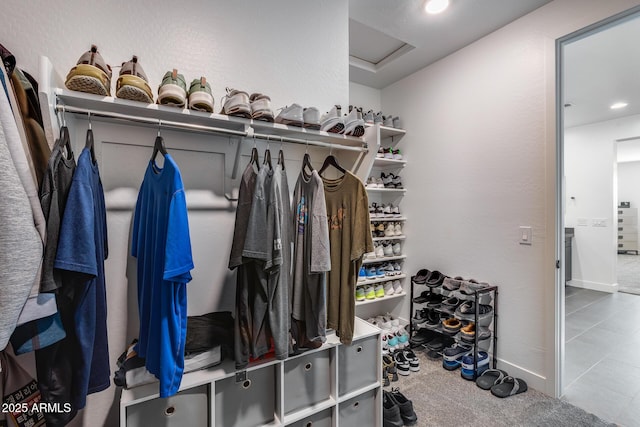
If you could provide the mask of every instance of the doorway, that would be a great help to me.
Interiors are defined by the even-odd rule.
[[[618,162],[618,152],[623,150],[625,142],[640,136],[640,82],[637,76],[640,68],[640,53],[634,45],[640,37],[640,8],[636,7],[559,40],[557,44],[558,60],[558,213],[557,248],[565,270],[571,276],[558,282],[557,294],[558,330],[558,390],[563,399],[608,421],[624,425],[637,425],[640,404],[640,359],[636,356],[640,350],[640,322],[640,295],[619,292],[618,249],[633,249],[631,242],[638,242],[637,218],[628,217],[640,207],[640,196],[627,207],[619,208],[619,203],[631,197],[621,191],[620,180],[630,167]],[[563,256],[566,242],[571,246],[571,255]],[[640,255],[636,255],[638,266],[640,272]],[[565,234],[574,236],[571,240]]]

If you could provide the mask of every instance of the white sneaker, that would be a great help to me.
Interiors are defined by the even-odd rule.
[[[398,206],[393,206],[392,204],[391,212],[391,216],[396,218],[400,218],[401,216],[400,211]]]
[[[319,130],[332,133],[339,133],[345,128],[344,120],[341,116],[341,108],[339,105],[335,105],[331,110],[321,117],[321,126]]]
[[[392,295],[396,292],[394,290],[392,281],[388,281],[384,283],[384,287],[385,295],[390,296],[388,295]]]
[[[394,280],[392,284],[394,289],[394,293],[396,294],[399,294],[403,292],[403,288],[400,280]]]
[[[386,117],[383,117],[383,126],[388,127],[393,127],[393,118],[390,116]]]
[[[393,256],[393,249],[391,244],[387,243],[385,244],[383,244],[383,249],[384,255],[385,257],[389,257]]]
[[[344,129],[340,133],[353,136],[360,137],[364,134],[364,120],[358,117],[359,113],[354,107],[349,114],[345,117],[344,121],[345,125]]]
[[[397,256],[401,254],[401,246],[399,242],[394,244],[393,244],[392,248],[393,254]]]
[[[225,99],[221,113],[232,116],[239,116],[251,119],[251,110],[249,96],[246,92],[228,88],[226,88],[227,94],[224,98]]]
[[[383,204],[382,211],[383,215],[381,215],[385,218],[389,218],[392,216],[391,213],[392,205],[390,204],[385,204],[384,206]]]
[[[399,236],[403,234],[402,229],[401,223],[399,222],[395,224],[394,229],[394,234],[395,236]],[[385,236],[387,232],[387,230],[386,229],[385,232]]]
[[[384,184],[381,178],[375,178],[375,180],[377,188],[384,188]]]
[[[396,262],[392,264],[394,271],[394,275],[398,275],[402,274],[401,267],[402,266],[398,263]]]
[[[258,93],[254,93],[249,97],[250,102],[251,112],[252,119],[270,122],[274,122],[274,116],[272,108],[271,109],[270,99],[268,96]]]
[[[394,149],[396,150],[392,150],[393,159],[396,160],[402,160],[403,158],[402,154],[401,154],[399,149]]]
[[[384,232],[386,237],[391,237],[395,235],[396,231],[396,230],[393,223],[389,222]]]
[[[374,114],[372,110],[370,110],[362,116],[365,123],[372,124],[374,123]]]
[[[275,119],[275,122],[283,124],[288,125],[303,127],[303,108],[298,104],[295,103],[290,106],[286,106],[283,108]]]
[[[313,107],[308,107],[303,109],[303,117],[304,127],[317,130],[320,129],[320,114],[317,108]]]
[[[382,123],[384,119],[382,113],[382,111],[380,111],[374,115],[374,123],[378,123],[382,124]]]
[[[384,256],[384,251],[382,245],[383,244],[378,244],[375,248],[375,256],[379,258],[383,258]]]

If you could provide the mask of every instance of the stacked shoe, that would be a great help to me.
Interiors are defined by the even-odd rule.
[[[308,107],[303,109],[303,126],[310,129],[319,130],[321,126],[321,121],[320,114],[318,109],[314,107]]]
[[[455,343],[455,344],[443,350],[443,367],[448,370],[454,370],[461,366],[462,358],[473,353],[473,347],[469,346],[465,346],[459,343]]]
[[[200,77],[199,79],[195,79],[191,82],[188,95],[188,101],[189,109],[211,113],[214,111],[214,100],[211,89],[210,84],[207,82],[205,77]]]
[[[65,81],[65,85],[68,89],[83,92],[106,96],[110,96],[111,80],[112,74],[111,67],[105,63],[96,46],[92,45],[90,49],[79,58],[77,65],[70,70]]]
[[[418,420],[417,416],[413,408],[412,401],[406,398],[397,388],[393,388],[391,392],[383,391],[383,421],[384,427],[391,427],[412,426],[417,424]]]
[[[252,115],[249,96],[247,92],[242,91],[230,88],[226,88],[227,93],[223,98],[224,102],[220,113],[225,115],[242,117],[251,119]]]
[[[473,381],[486,370],[489,368],[489,357],[487,352],[483,351],[479,351],[477,355],[477,370],[474,371],[474,355],[472,354],[463,357],[461,361],[461,376],[466,379]]]
[[[331,133],[340,133],[344,130],[345,126],[344,120],[341,116],[341,109],[340,105],[335,105],[331,110],[322,116],[320,121],[321,123],[320,130]]]
[[[364,127],[364,121],[362,118],[361,112],[357,109],[350,106],[350,110],[348,114],[344,117],[344,129],[340,133],[351,136],[360,137],[364,135],[365,128]]]
[[[295,103],[291,105],[283,107],[280,112],[275,119],[276,124],[277,123],[294,126],[303,127],[304,121],[303,107]]]
[[[123,63],[120,70],[119,77],[116,83],[116,97],[120,98],[148,103],[153,103],[153,96],[152,91],[148,83],[148,79],[142,67],[138,62],[138,58],[134,55],[130,61]]]
[[[259,93],[253,93],[249,98],[251,114],[251,118],[254,120],[257,120],[269,122],[274,122],[274,115],[270,104],[271,100],[269,96]]]
[[[175,107],[184,108],[187,96],[186,83],[184,76],[178,73],[176,68],[171,71],[166,72],[158,89],[158,94],[157,103],[162,105],[175,106]]]

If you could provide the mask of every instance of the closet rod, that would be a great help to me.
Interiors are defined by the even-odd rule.
[[[128,115],[114,112],[109,112],[69,106],[59,104],[55,106],[56,113],[89,114],[94,117],[100,117],[111,118],[141,123],[145,123],[159,125],[166,128],[191,130],[203,132],[207,132],[251,138],[255,138],[275,142],[283,142],[322,147],[339,150],[348,151],[364,152],[368,150],[365,143],[360,147],[335,144],[318,141],[266,134],[252,132],[252,127],[250,131],[242,131],[216,127],[187,123],[137,116]]]

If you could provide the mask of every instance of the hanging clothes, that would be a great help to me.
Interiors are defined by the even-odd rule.
[[[22,408],[25,406],[30,410],[24,411],[19,409],[15,411],[0,411],[0,426],[17,427],[40,427],[46,425],[44,415],[40,410],[36,410],[33,405],[40,403],[40,395],[37,382],[29,374],[7,350],[0,351],[0,398],[2,405],[7,404],[14,408]],[[61,404],[58,410],[63,411],[68,408]]]
[[[61,226],[54,268],[62,270],[62,277],[64,293],[70,296],[73,309],[72,328],[66,322],[65,327],[69,346],[65,354],[70,361],[71,377],[61,378],[65,383],[64,387],[70,391],[70,402],[74,412],[85,407],[87,394],[99,392],[110,386],[110,371],[106,319],[107,314],[104,263],[108,255],[106,214],[104,194],[97,163],[92,162],[90,150],[86,147],[80,154],[69,192]]]
[[[329,273],[327,299],[327,327],[335,330],[343,344],[350,344],[353,337],[355,317],[355,286],[363,255],[374,250],[370,229],[370,223],[367,192],[361,181],[348,170],[338,179],[323,179],[328,220],[331,255],[331,269]]]
[[[291,305],[292,327],[292,334],[297,348],[316,348],[326,341],[326,272],[331,271],[331,258],[325,197],[322,179],[314,169],[309,175],[303,169],[300,173],[294,189],[293,198],[293,229],[295,233],[293,255],[293,271],[290,301]]]
[[[254,261],[245,260],[242,256],[256,184],[257,175],[252,162],[247,165],[242,175],[239,189],[238,202],[236,212],[234,232],[229,262],[229,270],[237,269],[236,284],[236,312],[234,318],[234,356],[236,369],[242,369],[246,367],[249,361],[251,350],[252,312],[249,301],[253,301],[250,283],[254,283],[249,276],[256,269],[248,265]]]
[[[0,91],[0,171],[0,198],[2,202],[0,206],[0,314],[0,349],[4,349],[17,324],[19,316],[37,277],[42,257],[42,240],[37,230],[29,197],[8,146],[14,146],[20,143],[17,129],[4,91]]]
[[[164,165],[161,169],[155,164],[155,154],[148,164],[138,197],[134,218],[131,252],[137,260],[138,303],[140,323],[139,341],[136,347],[138,355],[145,359],[146,369],[159,379],[159,397],[169,397],[178,392],[184,370],[184,355],[187,321],[187,284],[192,278],[190,272],[194,267],[191,249],[185,193],[179,168],[169,154],[164,154]]]

